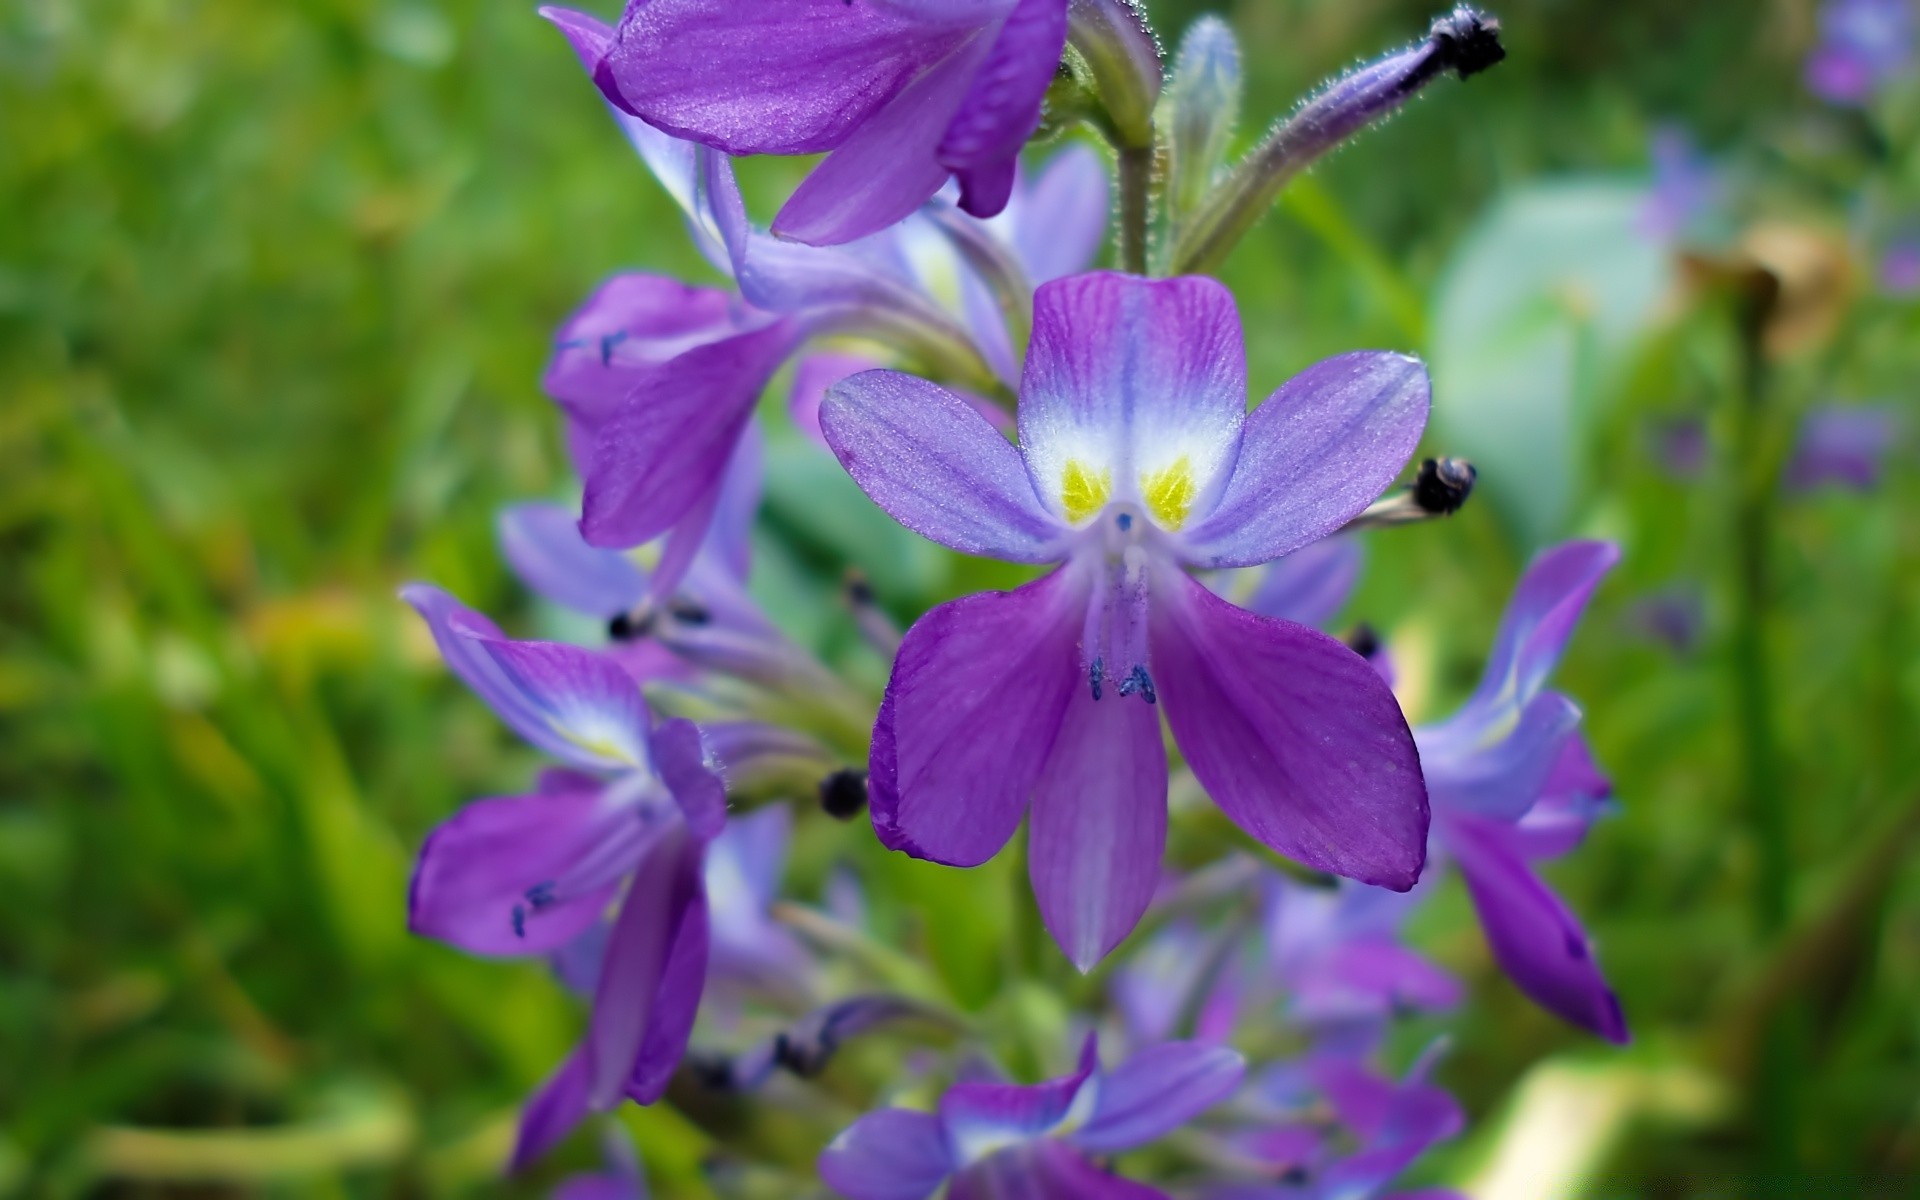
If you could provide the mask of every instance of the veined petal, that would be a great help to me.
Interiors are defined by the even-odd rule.
[[[589,544],[614,548],[637,546],[665,532],[718,486],[764,385],[803,335],[799,325],[787,320],[776,320],[720,341],[703,344],[682,353],[637,385],[599,430],[586,476],[581,529]]]
[[[983,35],[962,43],[917,78],[837,145],[796,190],[773,220],[774,235],[817,246],[842,244],[873,234],[907,217],[945,184],[950,170],[937,159],[937,146],[992,45]]]
[[[646,592],[646,575],[628,555],[591,546],[580,536],[576,517],[570,509],[553,503],[526,503],[503,509],[498,520],[498,536],[503,556],[524,585],[544,599],[573,611],[603,619],[628,611]]]
[[[1159,879],[1167,826],[1167,769],[1157,706],[1113,693],[1096,701],[1086,688],[1076,687],[1033,795],[1029,867],[1033,889],[1046,925],[1065,954],[1083,972],[1090,970],[1131,931],[1151,901]]]
[[[1043,99],[1055,76],[1066,41],[1066,0],[1018,0],[995,36],[990,52],[975,74],[964,99],[938,144],[937,160],[963,177],[961,207],[976,217],[989,217],[1002,210],[1011,187],[1011,172],[1019,152],[1039,124]],[[969,172],[995,168],[1008,174],[1008,189],[996,197],[979,194],[965,183]]]
[[[1619,1003],[1600,971],[1590,942],[1576,916],[1527,866],[1511,841],[1512,831],[1499,823],[1465,815],[1452,815],[1439,823],[1439,832],[1460,867],[1492,951],[1509,978],[1541,1007],[1612,1042],[1625,1043],[1629,1037]]]
[[[827,441],[849,473],[868,495],[902,524],[926,537],[961,552],[1018,562],[1048,562],[1058,557],[1059,526],[1040,506],[1022,468],[1018,451],[963,399],[931,383],[896,371],[869,371],[845,380],[831,389],[820,413]]]
[[[836,0],[654,0],[629,7],[607,61],[620,95],[635,112],[666,131],[736,154],[812,154],[841,144],[913,80],[1004,9],[1000,3],[975,5],[971,13],[945,11],[951,6]]]
[[[1431,803],[1437,808],[1461,811],[1508,822],[1516,821],[1542,797],[1570,739],[1575,736],[1581,719],[1580,708],[1564,695],[1549,691],[1535,694],[1506,729],[1463,723],[1416,733]]]
[[[587,1115],[587,1071],[584,1050],[576,1047],[528,1102],[522,1113],[509,1171],[517,1173],[526,1169],[564,1139]]]
[[[836,1137],[818,1159],[820,1180],[849,1200],[926,1200],[954,1167],[944,1131],[934,1114],[889,1107],[866,1115]]]
[[[692,286],[671,278],[640,273],[622,273],[604,282],[556,333],[554,356],[542,378],[542,388],[575,420],[593,430],[612,417],[633,390],[653,377],[664,365],[690,349],[739,333],[752,319],[726,291]]]
[[[1160,1190],[1107,1172],[1087,1161],[1076,1149],[1056,1141],[1041,1141],[996,1154],[955,1176],[948,1200],[1169,1200]]]
[[[1322,630],[1346,603],[1357,579],[1363,555],[1358,540],[1350,537],[1330,537],[1306,546],[1266,565],[1244,607],[1257,614],[1288,620]]]
[[[1078,525],[1115,499],[1138,502],[1162,528],[1176,530],[1208,511],[1238,452],[1246,395],[1245,357],[1237,312],[1230,293],[1219,282],[1203,277],[1151,280],[1108,272],[1097,272],[1044,283],[1035,292],[1033,333],[1021,385],[1019,412],[1020,445],[1036,492],[1055,513]]]
[[[1013,834],[1051,750],[1071,693],[1084,687],[1075,639],[1086,601],[1085,591],[1068,571],[1057,571],[1014,591],[978,593],[941,605],[923,616],[906,634],[896,659],[874,735],[870,768],[870,809],[876,833],[886,846],[949,865],[975,866],[991,858]]]
[[[504,637],[493,623],[440,589],[416,584],[403,589],[402,597],[423,615],[448,666],[512,728],[530,743],[572,765],[592,770],[627,770],[646,767],[647,710],[631,678],[608,658],[580,647],[544,642],[515,642]]]
[[[1173,1042],[1148,1048],[1099,1078],[1093,1113],[1086,1125],[1066,1136],[1075,1146],[1094,1154],[1116,1153],[1162,1137],[1233,1093],[1244,1075],[1245,1061],[1239,1053],[1225,1047],[1194,1042]]]
[[[726,822],[726,793],[720,777],[709,766],[700,732],[693,722],[683,717],[664,722],[651,736],[650,747],[652,759],[661,780],[673,795],[689,830],[697,840],[704,843],[719,835]]]
[[[1430,388],[1425,369],[1417,358],[1367,350],[1326,359],[1289,380],[1248,417],[1237,463],[1218,502],[1187,534],[1189,561],[1205,567],[1246,566],[1271,561],[1331,534],[1357,515],[1394,480],[1418,444],[1428,416]]]
[[[710,945],[710,920],[698,849],[690,845],[683,852],[675,877],[675,899],[684,898],[657,992],[648,1015],[645,1032],[626,1087],[627,1098],[645,1106],[658,1100],[665,1092],[686,1051],[708,977]]]
[[[1314,867],[1403,892],[1415,884],[1424,861],[1429,809],[1413,739],[1392,693],[1365,662],[1340,642],[1296,624],[1250,614],[1218,598],[1184,574],[1166,570],[1156,581],[1152,614],[1152,656],[1161,699],[1177,742],[1199,781],[1225,813],[1258,842]]]

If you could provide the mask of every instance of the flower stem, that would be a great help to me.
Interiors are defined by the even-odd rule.
[[[1153,157],[1152,147],[1117,147],[1118,162],[1120,217],[1120,256],[1123,270],[1135,274],[1146,275],[1148,260],[1149,221]]]

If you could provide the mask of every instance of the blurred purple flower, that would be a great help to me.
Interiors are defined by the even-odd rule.
[[[1632,624],[1643,634],[1662,644],[1676,654],[1687,655],[1698,649],[1705,629],[1706,617],[1704,600],[1697,586],[1678,584],[1648,595],[1636,603],[1632,610]]]
[[[1880,260],[1879,283],[1883,292],[1896,297],[1905,298],[1920,294],[1920,237],[1908,235],[1897,239],[1888,246]]]
[[[950,1200],[1016,1200],[1025,1196],[1055,1200],[1165,1200],[1161,1191],[1108,1174],[1089,1161],[1156,1140],[1231,1094],[1241,1081],[1245,1062],[1231,1049],[1194,1043],[1166,1043],[1141,1051],[1113,1071],[1100,1070],[1093,1038],[1088,1038],[1075,1074],[1032,1086],[990,1082],[959,1082],[947,1090],[934,1113],[888,1108],[866,1115],[838,1136],[819,1158],[820,1178],[850,1200],[924,1200],[945,1182]]]
[[[602,1149],[605,1169],[596,1173],[574,1175],[562,1181],[552,1194],[551,1200],[648,1200],[650,1194],[638,1159],[623,1130],[611,1125],[603,1132]]]
[[[1466,704],[1444,723],[1415,729],[1433,808],[1433,832],[1460,869],[1496,959],[1514,982],[1542,1008],[1610,1040],[1624,1043],[1628,1033],[1616,998],[1599,971],[1589,939],[1575,916],[1527,865],[1538,849],[1522,824],[1543,798],[1561,794],[1560,804],[1606,789],[1580,742],[1578,706],[1544,685],[1595,588],[1620,555],[1611,542],[1568,542],[1540,554],[1522,578],[1503,620],[1482,680]]]
[[[853,3],[849,0],[633,0],[616,30],[587,66],[612,104],[676,136],[735,155],[829,153],[775,218],[774,233],[803,243],[839,245],[876,232],[908,216],[952,178],[960,182],[962,208],[977,217],[991,216],[1006,207],[1018,152],[1039,125],[1043,99],[1058,67],[1066,40],[1066,0],[915,0],[904,3]]]
[[[1663,125],[1654,130],[1649,146],[1652,168],[1651,189],[1641,215],[1641,229],[1650,237],[1666,242],[1677,238],[1717,204],[1723,188],[1711,161],[1699,151],[1685,129],[1675,125]]]
[[[1871,491],[1879,485],[1887,452],[1896,441],[1902,430],[1899,414],[1885,407],[1826,407],[1808,413],[1802,423],[1795,449],[1784,471],[1782,485],[1790,492],[1805,493],[1829,485],[1861,492]]]
[[[977,866],[1001,850],[1031,803],[1030,874],[1046,925],[1072,961],[1087,970],[1131,930],[1155,891],[1166,831],[1167,768],[1156,703],[1163,697],[1173,734],[1202,785],[1233,820],[1264,845],[1319,868],[1405,890],[1423,865],[1427,816],[1418,762],[1397,703],[1365,662],[1337,641],[1292,622],[1255,616],[1216,597],[1183,569],[1253,566],[1295,551],[1340,528],[1391,483],[1419,439],[1429,406],[1426,374],[1418,360],[1384,352],[1349,353],[1308,368],[1248,415],[1241,327],[1229,292],[1206,277],[1153,280],[1098,272],[1045,284],[1036,292],[1033,335],[1021,389],[1018,449],[956,395],[913,376],[874,370],[841,383],[821,410],[827,439],[859,486],[906,527],[960,552],[1060,568],[1018,590],[970,595],[927,612],[904,637],[874,731],[870,778],[874,828],[887,846],[950,865]]]
[[[1705,421],[1699,416],[1678,416],[1657,421],[1653,428],[1654,455],[1662,469],[1677,482],[1693,482],[1703,474],[1707,465],[1709,446]]]
[[[1819,13],[1820,39],[1806,61],[1805,78],[1810,90],[1831,103],[1849,106],[1865,106],[1882,86],[1904,74],[1912,61],[1914,17],[1911,0],[1826,0]]]

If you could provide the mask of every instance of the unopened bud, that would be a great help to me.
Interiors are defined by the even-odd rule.
[[[1199,205],[1225,159],[1229,141],[1240,110],[1242,90],[1241,55],[1230,26],[1214,16],[1203,16],[1191,26],[1181,43],[1175,66],[1161,103],[1161,126],[1168,149],[1167,203],[1175,222]]]
[[[1143,150],[1152,147],[1152,119],[1163,81],[1159,47],[1139,0],[1068,0],[1068,42],[1084,65],[1104,115],[1121,145]]]

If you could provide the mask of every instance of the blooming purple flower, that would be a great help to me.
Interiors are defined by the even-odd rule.
[[[1098,272],[1041,286],[1021,390],[1017,450],[958,396],[912,376],[876,370],[839,384],[823,407],[823,430],[853,479],[902,524],[957,551],[1060,568],[1013,592],[970,595],[931,610],[905,635],[874,730],[870,781],[874,827],[887,846],[951,865],[976,866],[1000,851],[1032,801],[1029,864],[1047,927],[1075,963],[1088,969],[1129,932],[1153,895],[1166,832],[1166,760],[1159,728],[1159,700],[1188,763],[1221,809],[1264,845],[1320,868],[1405,890],[1423,864],[1427,813],[1418,762],[1398,704],[1365,662],[1337,641],[1292,622],[1259,617],[1219,599],[1184,570],[1257,565],[1334,532],[1381,492],[1407,460],[1425,424],[1429,384],[1417,359],[1370,351],[1328,359],[1296,377],[1249,415],[1241,331],[1230,293],[1209,278],[1151,280]]]
[[[1879,484],[1886,453],[1898,438],[1902,426],[1898,416],[1892,409],[1873,407],[1828,407],[1809,413],[1802,423],[1795,449],[1784,471],[1782,485],[1790,491],[1803,493],[1830,485],[1867,493]]]
[[[734,155],[829,153],[785,205],[773,224],[776,235],[809,244],[839,244],[876,232],[906,217],[954,177],[966,212],[985,218],[1007,204],[1018,152],[1038,127],[1043,99],[1061,59],[1067,32],[1067,0],[634,0],[589,70],[611,103],[662,130]]]
[[[1827,0],[1819,13],[1820,39],[1806,62],[1805,79],[1811,91],[1832,103],[1850,106],[1865,105],[1880,87],[1904,74],[1913,58],[1914,19],[1911,0]]]
[[[1580,710],[1570,699],[1544,686],[1593,591],[1620,554],[1611,542],[1583,541],[1561,544],[1538,557],[1517,586],[1478,689],[1450,719],[1415,730],[1432,805],[1434,834],[1460,868],[1495,957],[1509,976],[1535,1002],[1564,1019],[1618,1043],[1628,1036],[1617,999],[1598,969],[1590,940],[1574,914],[1534,873],[1528,861],[1566,848],[1571,818],[1576,842],[1608,789],[1579,739]],[[1549,812],[1530,830],[1526,820],[1544,804]]]
[[[888,1108],[866,1115],[836,1138],[819,1159],[820,1178],[849,1200],[924,1200],[945,1182],[950,1200],[1010,1200],[1015,1197],[1045,1197],[1051,1200],[1154,1200],[1162,1192],[1106,1173],[1088,1160],[1142,1145],[1167,1134],[1232,1093],[1241,1081],[1245,1062],[1231,1049],[1194,1043],[1166,1043],[1143,1050],[1112,1071],[1100,1070],[1094,1040],[1089,1036],[1074,1074],[1033,1086],[965,1081],[947,1089],[934,1113]]]

